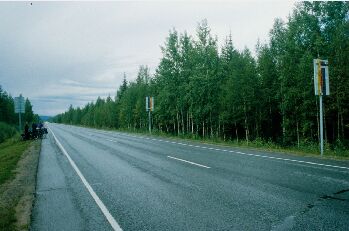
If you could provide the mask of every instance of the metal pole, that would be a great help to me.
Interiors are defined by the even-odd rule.
[[[19,111],[18,115],[19,113],[19,132],[23,131],[21,129],[22,126],[21,123],[21,114]]]
[[[151,135],[151,112],[150,108],[148,112],[149,122],[148,120],[149,128],[149,132]]]
[[[323,108],[322,95],[321,93],[319,97],[320,103],[320,148],[321,158],[323,155]]]
[[[19,116],[19,132],[21,132],[21,126],[22,128],[21,123],[21,113],[22,107],[21,109],[21,104],[20,100],[18,100],[19,102],[19,106],[18,104],[19,108],[19,114],[18,112]],[[21,98],[21,95],[20,96]]]

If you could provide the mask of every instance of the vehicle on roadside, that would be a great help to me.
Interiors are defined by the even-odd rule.
[[[22,133],[21,136],[21,140],[25,141],[26,140],[44,139],[45,139],[48,133],[47,128],[43,126],[42,127],[38,127],[36,128],[36,132],[30,131],[28,131],[28,134],[26,134]]]

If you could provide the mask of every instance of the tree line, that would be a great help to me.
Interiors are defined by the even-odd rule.
[[[180,33],[173,28],[170,32],[162,48],[162,56],[154,75],[150,75],[148,66],[140,66],[137,77],[134,81],[127,82],[125,74],[123,83],[117,90],[115,98],[98,99],[81,108],[75,108],[71,105],[67,111],[53,118],[54,122],[100,127],[145,130],[148,125],[145,107],[145,96],[154,96],[155,108],[152,114],[153,129],[167,133],[205,137],[217,137],[226,140],[243,140],[248,142],[256,139],[274,142],[286,146],[317,142],[319,138],[319,126],[318,97],[314,95],[313,72],[313,58],[329,59],[330,87],[331,95],[324,97],[324,126],[326,142],[334,147],[341,146],[349,146],[349,7],[348,2],[302,2],[297,4],[286,22],[276,18],[268,40],[265,44],[257,41],[255,57],[249,49],[237,50],[232,41],[232,34],[228,35],[222,47],[218,47],[217,38],[213,36],[206,20],[199,22],[195,36],[188,35],[186,32]]]
[[[4,90],[2,88],[0,84],[0,142],[1,142],[10,137],[14,135],[18,130],[18,124],[19,122],[17,113],[15,113],[14,107],[14,100],[12,96]],[[33,113],[32,106],[32,105],[28,98],[26,98],[25,103],[25,113],[21,115],[23,127],[25,123],[26,122],[30,123],[35,121],[37,122],[39,121],[39,117],[38,115]]]

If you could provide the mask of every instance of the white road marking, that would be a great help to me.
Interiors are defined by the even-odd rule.
[[[110,139],[106,139],[109,141],[113,142],[118,143],[118,141]]]
[[[284,158],[269,156],[261,155],[257,154],[253,154],[240,152],[235,152],[242,155],[245,155],[252,156],[256,157],[272,159],[280,160],[288,162],[292,162],[308,164],[313,165],[329,167],[342,169],[346,169],[349,170],[349,167],[340,166],[325,164],[318,163],[307,161],[298,160],[292,159]]]
[[[60,149],[67,158],[70,163],[77,174],[80,178],[87,189],[104,215],[108,221],[109,223],[115,231],[122,231],[121,227],[119,225],[110,213],[109,211],[88,182],[81,172],[62,145],[58,140],[52,130],[48,127],[55,140],[55,141]]]
[[[209,168],[207,169],[212,168],[210,167],[196,163],[189,161],[174,157],[170,156],[166,156],[169,158],[177,160],[188,163],[194,165],[205,168]]]
[[[241,155],[252,156],[262,158],[272,159],[284,161],[289,162],[293,162],[306,164],[320,166],[335,168],[344,169],[349,170],[349,167],[333,165],[317,163],[308,161],[304,161],[300,160],[285,158],[269,156],[264,155],[247,153],[238,151],[228,150],[216,148],[201,146],[189,144],[185,144],[178,142],[173,142],[166,140],[162,140],[158,139],[157,141],[175,144],[181,145],[185,145],[189,147],[194,147],[204,149],[208,149],[218,151],[233,153],[236,153]],[[142,138],[149,139],[142,136],[133,136],[124,134],[120,134],[122,135],[135,138]]]

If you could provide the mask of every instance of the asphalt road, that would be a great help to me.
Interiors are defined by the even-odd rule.
[[[43,140],[38,172],[38,181],[35,204],[33,209],[31,230],[111,230],[119,228],[123,230],[349,230],[349,162],[319,159],[233,148],[161,138],[145,137],[124,133],[104,131],[57,124],[49,124],[49,137]]]

